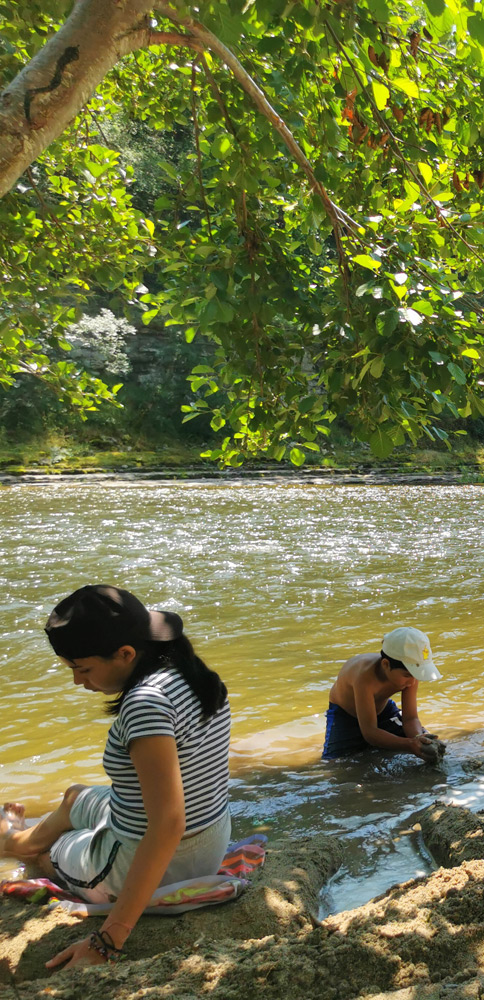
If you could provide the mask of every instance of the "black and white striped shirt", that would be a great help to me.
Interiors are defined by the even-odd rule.
[[[139,780],[128,750],[130,742],[137,738],[158,735],[167,735],[175,737],[185,797],[186,832],[197,832],[211,825],[224,813],[228,802],[228,755],[230,732],[230,710],[228,701],[209,719],[203,720],[200,702],[183,677],[172,667],[165,668],[145,678],[125,696],[120,712],[109,731],[103,759],[104,768],[111,781],[111,825],[114,831],[140,840],[146,830],[147,824]]]

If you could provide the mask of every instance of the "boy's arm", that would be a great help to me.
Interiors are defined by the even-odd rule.
[[[418,682],[416,679],[412,685],[402,691],[402,720],[405,736],[411,738],[425,731],[418,718],[417,703],[417,696]]]
[[[364,678],[356,680],[354,687],[355,704],[358,721],[363,737],[370,745],[396,752],[412,754],[422,759],[426,759],[417,734],[411,737],[399,737],[378,728],[374,697],[374,692],[371,685]]]

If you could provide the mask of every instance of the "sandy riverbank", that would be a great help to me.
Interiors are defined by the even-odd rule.
[[[129,942],[130,960],[116,967],[77,969],[46,976],[43,963],[51,955],[84,933],[87,923],[32,905],[4,899],[0,908],[0,996],[6,1000],[83,1000],[87,996],[96,1000],[174,997],[189,1000],[206,996],[218,1000],[264,1000],[289,997],[293,1000],[351,1000],[359,996],[380,1000],[478,1000],[484,996],[484,828],[482,820],[465,809],[435,803],[419,817],[427,844],[431,844],[446,866],[430,875],[391,889],[385,895],[357,909],[329,917],[319,926],[316,917],[319,888],[338,866],[341,857],[339,842],[322,835],[296,843],[273,844],[265,867],[245,894],[234,903],[176,918],[143,917]]]

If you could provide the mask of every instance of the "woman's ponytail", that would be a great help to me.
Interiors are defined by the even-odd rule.
[[[227,696],[227,688],[217,673],[209,668],[195,652],[189,639],[182,633],[167,641],[150,641],[141,653],[121,693],[112,701],[108,702],[106,710],[110,714],[117,715],[127,693],[146,677],[151,675],[164,667],[173,667],[185,680],[200,702],[204,718],[207,719],[214,715],[225,703]],[[171,625],[169,612],[163,612],[167,623]]]
[[[224,704],[227,696],[227,688],[217,673],[206,666],[206,665],[194,651],[189,640],[184,634],[168,643],[164,644],[167,648],[163,655],[183,677],[200,702],[202,707],[204,717],[208,718],[215,714]]]

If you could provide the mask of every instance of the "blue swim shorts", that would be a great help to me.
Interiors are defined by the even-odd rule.
[[[363,738],[357,718],[351,715],[339,706],[330,702],[326,715],[326,733],[322,759],[332,759],[352,755],[367,749],[371,745]],[[394,701],[389,699],[384,709],[377,717],[378,728],[398,736],[403,736],[402,721],[401,713]]]

